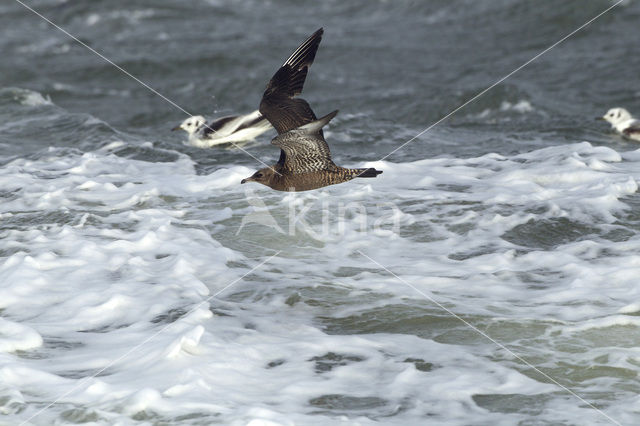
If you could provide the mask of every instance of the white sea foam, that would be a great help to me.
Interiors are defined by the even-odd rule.
[[[124,20],[132,24],[139,24],[141,20],[150,18],[156,15],[158,11],[151,9],[136,9],[134,10],[118,10],[106,13],[91,13],[86,16],[85,20],[86,26],[92,26],[103,23],[105,21],[117,21]]]
[[[426,417],[451,424],[491,423],[512,424],[527,420],[528,414],[507,409],[513,400],[530,407],[545,421],[556,422],[578,418],[601,421],[601,415],[540,377],[508,352],[479,335],[429,300],[434,299],[552,375],[586,395],[613,388],[622,396],[605,404],[608,415],[628,419],[635,396],[625,390],[634,381],[636,352],[632,344],[640,326],[633,316],[640,301],[637,274],[640,263],[640,239],[626,226],[640,177],[640,152],[623,153],[585,143],[558,146],[512,156],[489,154],[472,159],[438,158],[406,163],[372,162],[365,165],[385,170],[376,180],[363,179],[313,192],[286,194],[238,183],[253,171],[245,166],[224,167],[208,175],[197,175],[193,162],[182,154],[173,162],[153,163],[113,155],[127,143],[120,141],[83,155],[55,148],[38,158],[17,159],[0,168],[3,263],[0,267],[0,409],[15,424],[37,413],[42,402],[60,401],[33,419],[33,425],[83,421],[98,424],[176,423],[275,424],[327,424],[422,423]],[[259,208],[281,228],[241,220]],[[402,279],[395,278],[359,253],[378,261]],[[281,249],[281,253],[245,277],[250,270]],[[558,365],[571,365],[575,372],[559,373]],[[251,196],[263,204],[248,203]]]
[[[32,107],[44,105],[54,105],[49,95],[44,96],[39,92],[23,89],[12,88],[10,89],[4,89],[3,92],[8,92],[12,94],[15,100],[16,100],[21,104],[27,106],[32,106]]]
[[[18,350],[26,350],[39,347],[42,343],[42,338],[35,330],[27,326],[0,318],[0,352],[12,352]]]
[[[500,116],[494,118],[505,120],[509,120],[508,113],[512,113],[514,112],[521,115],[537,112],[541,114],[544,112],[539,111],[528,101],[523,99],[515,102],[502,101],[499,107],[494,109],[490,108],[485,109],[475,116],[479,119],[486,119],[499,113]]]
[[[507,101],[502,101],[500,108],[501,111],[508,111],[512,110],[521,113],[525,113],[533,111],[534,109],[528,100],[521,100],[513,104]]]

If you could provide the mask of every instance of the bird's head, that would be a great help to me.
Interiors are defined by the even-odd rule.
[[[611,108],[602,118],[610,123],[614,126],[619,123],[629,120],[633,117],[631,115],[625,108]]]
[[[178,126],[172,129],[174,131],[179,129],[186,131],[190,135],[194,134],[198,129],[206,123],[205,117],[197,115],[199,116],[192,116],[186,119]]]
[[[276,174],[275,170],[270,167],[266,167],[257,171],[251,176],[242,180],[241,183],[242,184],[249,182],[255,182],[260,183],[267,186],[270,186],[270,183]]]

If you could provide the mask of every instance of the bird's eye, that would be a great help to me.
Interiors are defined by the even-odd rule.
[[[264,175],[261,173],[256,173],[255,176],[256,178],[260,178]]]

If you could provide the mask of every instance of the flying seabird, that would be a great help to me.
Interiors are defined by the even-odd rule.
[[[199,115],[190,117],[186,119],[178,126],[171,130],[183,130],[187,132],[189,137],[188,141],[190,145],[203,148],[221,144],[251,140],[268,130],[272,127],[268,121],[257,110],[245,115],[229,116],[219,118],[207,124],[205,118]]]
[[[315,57],[323,32],[321,27],[296,49],[269,81],[260,104],[259,110],[279,133],[270,143],[281,148],[279,161],[273,166],[261,169],[240,183],[257,182],[279,191],[305,191],[348,181],[357,177],[374,177],[383,172],[372,168],[363,168],[349,169],[335,165],[331,159],[330,151],[321,129],[339,112],[335,110],[318,120],[306,100],[294,97],[302,92],[308,70]]]
[[[613,129],[630,139],[640,141],[640,121],[632,117],[630,113],[625,108],[612,108],[601,118],[609,122]]]

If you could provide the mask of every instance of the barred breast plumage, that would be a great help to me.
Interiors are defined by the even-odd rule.
[[[295,96],[301,93],[310,66],[313,62],[323,33],[322,27],[301,44],[274,75],[268,84],[260,104],[260,112],[273,126],[279,134],[270,142],[281,149],[280,159],[274,166],[261,169],[248,178],[243,179],[241,183],[253,181],[266,185],[275,190],[286,191],[304,191],[344,182],[359,177],[374,177],[383,172],[372,168],[349,169],[337,166],[332,160],[329,147],[324,138],[322,128],[334,118],[338,111],[334,111],[319,119],[315,115],[308,102]]]

